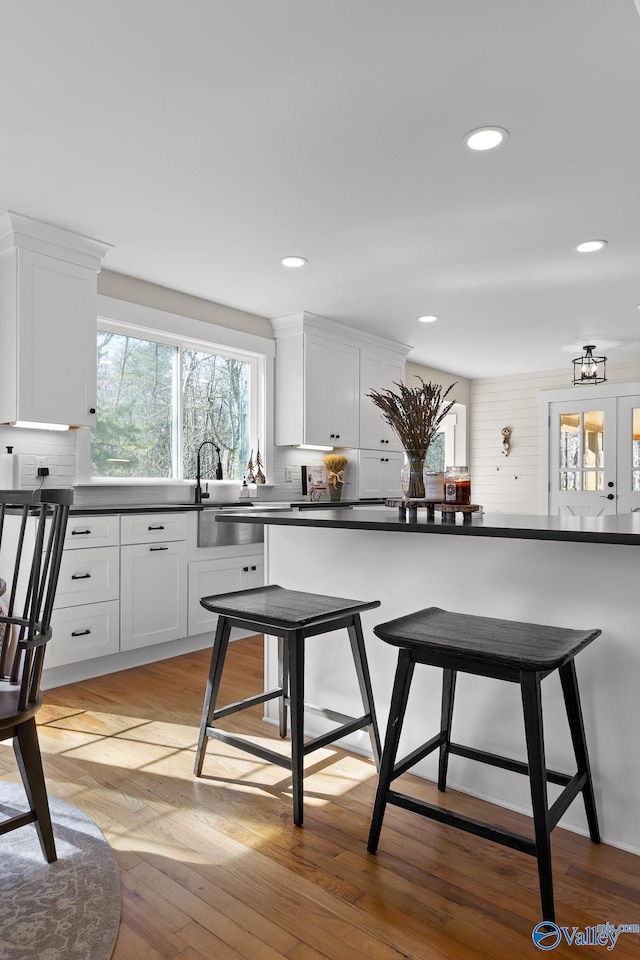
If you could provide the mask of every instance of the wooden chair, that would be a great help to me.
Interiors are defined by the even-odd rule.
[[[52,490],[38,491],[0,491],[0,628],[0,741],[11,739],[29,805],[29,811],[0,822],[0,835],[30,823],[35,823],[43,853],[48,863],[57,859],[36,726],[35,716],[42,703],[40,684],[46,645],[51,636],[51,617],[59,572],[69,507],[73,498],[72,490]]]

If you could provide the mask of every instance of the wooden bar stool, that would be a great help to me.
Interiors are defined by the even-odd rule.
[[[368,843],[369,852],[376,853],[386,805],[392,804],[537,857],[543,919],[554,921],[554,909],[550,833],[579,792],[583,795],[591,840],[599,844],[600,838],[574,660],[576,654],[602,633],[599,629],[585,631],[452,613],[433,606],[374,627],[374,633],[384,641],[400,648],[385,742]],[[439,751],[438,790],[445,791],[449,756],[458,755],[529,776],[535,840],[455,813],[391,789],[391,782],[435,750]],[[519,683],[522,695],[528,764],[451,741],[451,731],[457,671]],[[400,761],[396,757],[415,664],[427,664],[443,668],[440,732]],[[578,771],[572,776],[546,769],[542,719],[541,680],[558,669]],[[549,809],[547,793],[547,780],[565,788]]]
[[[368,728],[374,759],[379,770],[381,749],[360,617],[360,612],[380,606],[380,601],[364,602],[284,589],[276,584],[202,598],[201,603],[206,609],[219,615],[213,648],[196,756],[195,775],[201,776],[208,738],[215,738],[290,770],[292,775],[294,824],[301,827],[303,820],[303,764],[305,755],[360,729]],[[331,710],[304,702],[304,663],[306,639],[341,629],[348,631],[364,712],[358,719]],[[231,627],[278,636],[278,687],[222,707],[216,707]],[[287,734],[287,708],[291,714],[291,757],[256,744],[241,736],[228,733],[214,726],[215,722],[236,712],[279,697],[279,734],[284,738]],[[308,741],[304,741],[304,710],[340,724],[337,728]]]

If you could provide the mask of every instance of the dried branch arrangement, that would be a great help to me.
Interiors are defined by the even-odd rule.
[[[455,384],[451,384],[443,393],[441,385],[424,381],[420,377],[421,386],[408,387],[401,383],[393,383],[398,389],[398,393],[391,390],[371,391],[367,395],[382,412],[382,417],[392,428],[400,440],[405,451],[411,451],[418,459],[425,459],[430,445],[441,423],[456,402],[452,400],[444,405],[444,401]]]
[[[327,474],[327,482],[336,488],[338,483],[344,483],[344,471],[348,463],[348,459],[344,456],[335,454],[327,454],[323,459]]]

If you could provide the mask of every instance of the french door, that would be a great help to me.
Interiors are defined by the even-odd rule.
[[[549,403],[549,513],[554,514],[593,516],[628,512],[640,508],[640,394],[561,401]]]

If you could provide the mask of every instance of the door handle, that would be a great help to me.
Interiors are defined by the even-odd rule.
[[[611,500],[615,499],[614,494],[611,493],[607,495],[601,495],[600,499],[606,499]]]

